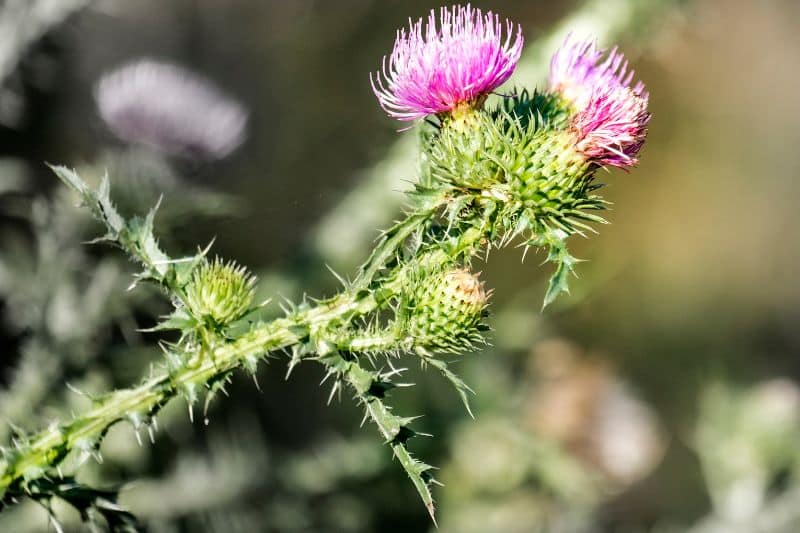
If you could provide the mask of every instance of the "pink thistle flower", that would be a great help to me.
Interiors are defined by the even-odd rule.
[[[637,155],[645,141],[650,114],[647,110],[649,97],[642,82],[637,82],[631,87],[634,75],[623,55],[615,48],[609,51],[598,48],[595,40],[574,41],[569,35],[561,48],[553,55],[549,80],[550,90],[559,93],[571,104],[575,111],[570,127],[577,137],[577,149],[598,164],[625,168],[637,164]]]
[[[370,76],[372,86],[381,106],[391,117],[404,121],[419,119],[431,114],[442,113],[480,105],[488,94],[508,79],[515,69],[520,56],[523,43],[521,29],[518,25],[515,33],[513,22],[505,20],[505,32],[499,16],[489,12],[484,15],[480,9],[474,9],[469,4],[465,7],[458,5],[451,8],[441,8],[438,27],[434,9],[430,14],[424,29],[422,19],[399,31],[391,55],[383,60],[382,71],[376,73],[374,79]]]
[[[588,158],[599,164],[626,168],[634,165],[638,162],[637,155],[645,141],[647,133],[647,125],[652,115],[648,111],[648,94],[623,86],[612,85],[605,87],[598,87],[584,108],[574,116],[570,128],[577,136],[576,148]]]
[[[635,72],[628,69],[628,63],[616,47],[609,51],[598,48],[596,41],[589,38],[582,41],[573,40],[571,35],[568,35],[563,45],[552,57],[549,80],[550,91],[558,92],[572,104],[577,111],[584,109],[597,89],[603,87],[630,87]],[[636,94],[642,94],[645,86],[640,82],[630,89]]]

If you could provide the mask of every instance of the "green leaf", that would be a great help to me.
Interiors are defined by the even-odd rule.
[[[445,378],[449,380],[456,390],[470,417],[475,418],[469,403],[469,394],[474,394],[474,392],[460,377],[450,370],[446,362],[442,360],[430,357],[431,358],[425,358],[424,361],[439,370]]]
[[[125,227],[125,222],[123,218],[117,211],[110,199],[110,185],[107,174],[104,176],[97,191],[90,188],[79,176],[74,170],[61,166],[48,165],[56,175],[60,179],[68,186],[80,194],[85,204],[99,221],[106,225],[109,230],[111,238],[115,238]]]
[[[389,380],[378,373],[359,366],[357,361],[344,361],[339,357],[340,363],[336,364],[332,361],[327,362],[337,368],[341,369],[342,375],[355,392],[356,397],[366,410],[366,415],[378,428],[385,441],[390,444],[394,455],[408,475],[435,524],[433,497],[430,488],[433,479],[429,472],[433,467],[414,458],[406,446],[407,438],[416,434],[407,426],[414,418],[406,418],[395,415],[392,410],[383,400],[381,396],[374,395],[370,392],[373,383],[382,383],[381,392],[385,393]]]
[[[430,516],[436,526],[434,499],[430,487],[434,481],[430,473],[433,467],[413,457],[404,444],[397,443],[392,446],[394,454],[404,469],[411,480]]]
[[[556,263],[556,269],[549,279],[548,286],[544,299],[543,305],[543,309],[554,301],[562,292],[569,293],[569,289],[568,282],[570,274],[574,274],[574,264],[580,261],[568,253],[564,239],[560,239],[551,242],[549,246],[548,256],[546,262]]]

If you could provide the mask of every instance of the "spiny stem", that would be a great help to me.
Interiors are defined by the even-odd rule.
[[[353,284],[353,288],[358,289],[366,288],[381,268],[383,268],[388,260],[392,258],[409,236],[422,227],[437,211],[441,204],[437,202],[434,206],[408,215],[404,220],[398,223],[390,230],[386,234],[383,241],[377,246]]]
[[[346,339],[339,341],[339,348],[354,352],[387,352],[391,351],[397,347],[399,340],[397,332],[391,325],[388,330],[374,333],[358,333]]]
[[[290,346],[300,341],[293,329],[314,324],[318,326],[331,322],[352,311],[355,304],[349,293],[344,293],[330,303],[321,305],[303,312],[262,325],[233,342],[216,346],[194,366],[183,366],[172,371],[164,371],[133,388],[117,390],[98,402],[95,407],[68,423],[52,427],[30,438],[29,444],[16,451],[8,463],[0,480],[0,497],[13,485],[23,480],[43,475],[48,468],[58,465],[71,450],[87,446],[96,447],[109,427],[133,414],[151,417],[166,403],[184,391],[197,389],[241,366],[248,360],[263,358],[268,352]]]

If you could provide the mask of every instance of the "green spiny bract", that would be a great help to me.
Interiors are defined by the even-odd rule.
[[[204,262],[195,269],[189,282],[185,289],[185,302],[189,313],[202,323],[209,323],[215,327],[223,326],[237,320],[246,314],[250,308],[254,295],[255,277],[249,274],[245,268],[233,262],[225,263],[218,258],[211,262]]]
[[[445,269],[428,267],[413,275],[401,298],[398,321],[404,343],[421,355],[427,355],[431,352],[445,352],[456,353],[483,342],[482,332],[488,329],[482,321],[490,294],[476,275],[461,267]]]
[[[566,129],[574,112],[572,104],[558,93],[535,90],[531,92],[524,89],[507,98],[503,98],[494,109],[489,109],[488,113],[494,117],[504,113],[520,121],[521,124],[526,125],[531,121],[536,121],[540,124],[546,124],[553,129]]]
[[[592,230],[585,221],[604,223],[602,218],[587,211],[604,209],[607,202],[593,193],[599,186],[594,181],[595,166],[577,150],[573,133],[565,127],[565,117],[570,111],[557,97],[539,94],[530,97],[524,95],[510,99],[498,109],[485,113],[475,114],[470,128],[442,127],[438,134],[430,138],[427,157],[428,171],[432,182],[456,189],[467,189],[502,202],[504,215],[499,221],[504,229],[520,233],[526,229],[534,237],[549,230],[561,229],[568,235]]]

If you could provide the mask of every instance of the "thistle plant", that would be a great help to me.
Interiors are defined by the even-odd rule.
[[[496,105],[487,105],[487,97],[512,75],[522,48],[521,30],[494,14],[455,5],[401,30],[382,71],[371,79],[380,106],[394,119],[419,122],[422,166],[404,216],[382,234],[369,257],[352,279],[341,278],[343,289],[332,297],[284,303],[282,317],[265,322],[252,302],[255,280],[244,267],[207,257],[208,247],[191,256],[174,258],[161,249],[155,235],[156,209],[142,217],[124,218],[112,202],[108,177],[94,189],[68,167],[52,167],[60,179],[73,190],[107,231],[101,239],[120,247],[142,268],[135,281],[159,285],[175,309],[152,330],[176,330],[177,335],[161,342],[163,358],[138,385],[92,398],[93,408],[34,434],[18,436],[0,459],[0,495],[6,504],[26,495],[41,500],[72,495],[59,491],[60,481],[88,459],[102,457],[101,441],[111,425],[127,420],[136,430],[154,434],[156,416],[165,404],[180,396],[188,403],[191,418],[203,395],[205,409],[238,368],[255,375],[259,363],[279,353],[287,354],[289,372],[305,360],[323,365],[333,396],[346,390],[359,403],[407,474],[433,519],[433,468],[410,453],[415,416],[396,415],[388,401],[390,391],[400,385],[402,358],[412,358],[437,371],[452,383],[468,409],[469,388],[450,368],[454,355],[474,350],[486,340],[489,292],[477,276],[478,264],[492,250],[512,243],[541,252],[554,269],[544,296],[545,306],[568,289],[569,277],[578,261],[567,249],[568,237],[593,233],[608,203],[598,194],[597,170],[611,166],[629,169],[637,162],[649,119],[646,94],[616,49],[606,53],[589,40],[576,45],[571,39],[554,56],[550,84],[544,91],[512,91]]]

